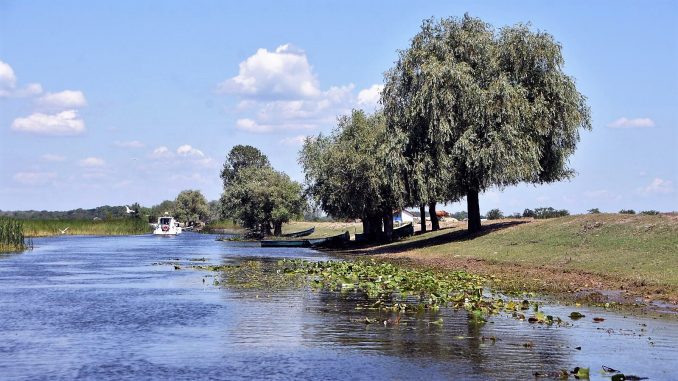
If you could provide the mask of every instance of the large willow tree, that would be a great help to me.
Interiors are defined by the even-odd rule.
[[[523,182],[537,184],[548,183],[570,178],[574,173],[567,165],[568,158],[575,150],[581,128],[591,129],[590,114],[585,97],[577,91],[574,80],[563,72],[564,63],[560,45],[547,33],[534,31],[522,24],[496,30],[482,20],[466,15],[460,19],[426,20],[408,49],[401,52],[395,66],[386,73],[382,101],[390,134],[403,145],[400,159],[409,174],[407,181],[422,193],[427,189],[420,184],[431,181],[445,189],[442,195],[446,201],[455,201],[463,197],[467,199],[470,233],[481,230],[478,194],[492,187],[501,188]]]
[[[379,113],[371,115],[355,109],[350,115],[339,117],[337,127],[330,136],[320,135],[306,140],[300,154],[299,160],[305,174],[308,192],[325,212],[337,218],[360,218],[363,222],[363,232],[371,239],[382,236],[382,224],[387,239],[392,231],[393,210],[402,204],[402,195],[399,177],[390,175],[393,171],[389,170],[390,157],[389,146],[383,143],[388,142],[384,116]]]

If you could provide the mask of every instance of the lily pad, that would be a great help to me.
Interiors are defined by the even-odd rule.
[[[573,320],[577,320],[585,317],[585,315],[580,313],[581,312],[574,311],[568,316]]]

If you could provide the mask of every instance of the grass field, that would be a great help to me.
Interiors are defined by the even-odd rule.
[[[125,235],[149,233],[151,229],[147,223],[140,219],[129,218],[125,219],[103,220],[22,220],[25,236],[35,237],[58,235]]]
[[[497,276],[505,275],[512,276],[508,272],[522,273],[523,279],[533,277],[536,282],[548,283],[551,277],[557,278],[571,274],[587,274],[618,281],[615,285],[622,288],[626,287],[659,286],[658,292],[672,299],[678,298],[678,215],[638,215],[596,214],[571,216],[545,220],[501,220],[485,223],[483,233],[473,237],[467,235],[465,222],[450,228],[415,236],[405,240],[385,245],[368,248],[356,252],[377,254],[384,259],[408,260],[422,265],[447,268],[474,263],[499,265],[482,269],[486,272],[497,271]],[[580,281],[583,287],[589,285],[588,278],[581,278],[570,282]]]

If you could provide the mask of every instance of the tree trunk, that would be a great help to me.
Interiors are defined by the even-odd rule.
[[[426,228],[425,209],[425,204],[420,204],[420,215],[421,233],[422,233],[426,232]]]
[[[470,189],[467,194],[468,221],[468,233],[476,233],[481,230],[481,226],[479,206],[479,191]]]
[[[282,235],[282,224],[283,223],[278,222],[274,223],[274,236],[276,236],[278,237]]]
[[[365,217],[363,217],[362,220],[363,232],[363,236],[368,240],[369,240],[369,236],[371,229],[370,223],[370,219]]]
[[[388,212],[384,214],[383,218],[384,236],[387,241],[392,241],[393,235],[393,212]]]
[[[432,224],[432,231],[436,231],[440,229],[439,221],[437,216],[435,206],[436,208],[436,204],[435,202],[431,202],[430,204],[429,202],[429,212]]]
[[[373,241],[380,239],[382,235],[382,217],[380,216],[372,216],[370,219],[370,240]]]

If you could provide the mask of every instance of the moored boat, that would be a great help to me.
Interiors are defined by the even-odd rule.
[[[344,244],[350,240],[350,235],[347,231],[335,236],[325,237],[313,239],[291,240],[260,240],[261,247],[308,247],[325,246],[323,247],[332,246],[339,246]]]
[[[305,230],[302,231],[285,234],[283,234],[283,237],[292,237],[290,238],[304,237],[313,234],[315,230],[315,227],[312,227],[312,228]]]
[[[163,216],[158,219],[159,220],[153,233],[155,235],[177,235],[181,233],[182,229],[177,221],[173,217],[169,216]]]

